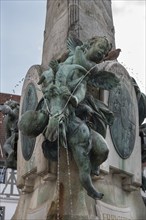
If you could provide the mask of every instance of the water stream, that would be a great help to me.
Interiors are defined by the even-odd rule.
[[[73,216],[73,206],[72,197],[72,193],[71,178],[70,166],[69,153],[68,148],[68,147],[64,149],[66,149],[66,153],[67,165],[68,179],[68,186],[70,198],[70,208],[71,220]]]

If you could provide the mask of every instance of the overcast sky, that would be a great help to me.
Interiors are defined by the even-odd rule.
[[[0,77],[1,81],[0,88],[0,92],[16,94],[20,95],[23,83],[23,79],[31,66],[37,64],[41,64],[42,57],[43,35],[45,25],[46,9],[46,0],[0,0],[1,8],[1,48],[0,47],[1,54]],[[113,17],[116,35],[115,34],[116,46],[117,48],[121,48],[122,51],[118,60],[121,63],[126,67],[128,71],[137,81],[142,91],[146,93],[145,60],[146,60],[145,51],[145,24],[146,0],[113,0],[112,3],[113,13]]]

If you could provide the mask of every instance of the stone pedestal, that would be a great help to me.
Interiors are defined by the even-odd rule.
[[[100,176],[98,177],[93,176],[92,179],[97,190],[103,192],[104,196],[102,201],[95,201],[87,195],[85,191],[80,184],[78,170],[71,153],[61,146],[59,156],[59,164],[45,159],[42,150],[42,143],[44,139],[42,135],[39,135],[36,139],[32,154],[28,160],[24,159],[23,150],[23,144],[20,133],[18,152],[18,177],[17,184],[21,191],[20,200],[15,214],[14,219],[54,219],[62,219],[66,220],[71,219],[76,220],[117,219],[145,219],[146,213],[145,207],[140,193],[141,179],[141,145],[138,130],[138,110],[136,102],[136,98],[130,76],[124,67],[116,61],[111,61],[101,64],[101,68],[116,73],[119,78],[121,78],[121,83],[127,81],[128,91],[132,98],[133,109],[135,117],[133,123],[135,135],[133,145],[133,149],[130,155],[125,159],[122,158],[117,151],[114,145],[115,141],[111,135],[111,128],[108,127],[107,131],[106,140],[109,146],[109,158],[100,166]],[[29,94],[28,99],[32,97],[28,91],[29,86],[33,84],[37,92],[36,94],[38,102],[41,99],[42,95],[37,84],[39,73],[39,66],[32,66],[28,72],[24,83],[21,101],[21,106],[23,106],[26,94]],[[101,98],[105,103],[110,105],[109,100],[110,93],[104,91]],[[19,111],[22,112],[22,107]],[[116,129],[121,129],[120,127]]]

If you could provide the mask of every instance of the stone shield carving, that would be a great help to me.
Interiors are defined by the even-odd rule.
[[[115,88],[110,92],[109,97],[109,107],[111,111],[113,111],[115,119],[114,120],[113,124],[110,128],[111,135],[113,143],[117,152],[120,156],[120,157],[124,159],[128,158],[131,154],[133,150],[135,141],[136,129],[136,119],[135,106],[135,102],[136,102],[131,81],[131,77],[123,76],[121,80],[121,82],[118,87]]]
[[[26,88],[26,89],[22,105],[22,109],[21,114],[22,114],[28,110],[34,110],[36,107],[38,103],[37,95],[36,93],[36,89],[33,83],[29,83]],[[21,140],[22,152],[24,159],[28,161],[31,157],[34,149],[35,143],[35,139],[37,138],[30,138],[21,134]]]

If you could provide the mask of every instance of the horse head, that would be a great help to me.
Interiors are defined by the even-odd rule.
[[[76,78],[78,79],[71,81],[69,84],[68,79],[69,75],[73,73],[73,72],[77,70],[81,71],[85,73],[87,72],[86,69],[79,65],[75,64],[69,65],[71,64],[59,64],[58,63],[58,68],[54,68],[54,65],[57,65],[54,61],[52,65],[51,63],[52,72],[50,72],[54,74],[53,80],[50,84],[45,84],[46,86],[43,90],[44,98],[46,99],[50,114],[49,118],[49,122],[45,133],[45,137],[50,141],[54,141],[56,140],[58,136],[59,126],[61,126],[62,122],[64,119],[69,113],[68,103],[71,103],[75,108],[77,104],[77,99],[71,92],[80,82],[82,78],[82,77]],[[43,78],[44,74],[41,79],[41,84],[45,78],[44,77]],[[46,79],[49,79],[50,75],[44,76],[48,78]]]
[[[67,99],[68,96],[69,98],[70,93],[67,87],[63,86],[61,87],[54,84],[52,84],[45,94],[48,101],[48,106],[50,114],[49,119],[49,121],[46,129],[45,136],[49,141],[54,142],[58,137],[59,133],[59,129],[66,117],[69,113],[69,109],[67,108],[64,109]]]

